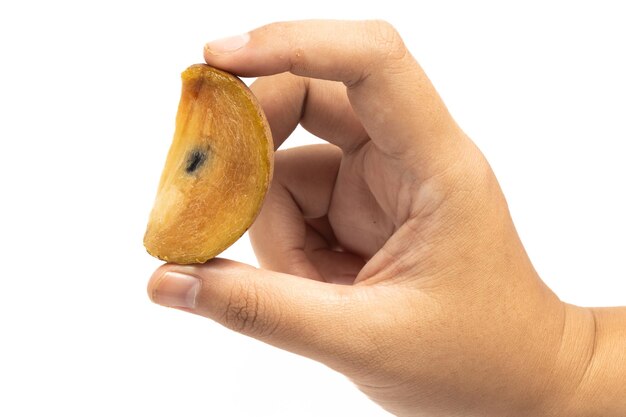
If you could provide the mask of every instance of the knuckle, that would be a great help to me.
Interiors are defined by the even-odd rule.
[[[304,48],[296,45],[290,49],[289,60],[289,71],[295,74],[301,74],[307,72],[307,57]]]
[[[235,285],[232,289],[229,297],[227,303],[224,317],[224,321],[227,326],[239,332],[245,332],[255,326],[259,311],[258,298],[253,290],[249,286]]]
[[[253,284],[233,286],[227,302],[223,318],[223,322],[227,327],[244,334],[258,337],[267,336],[275,331],[275,326],[271,325],[272,321],[269,320],[267,307],[259,293],[259,288]]]
[[[363,50],[365,57],[362,63],[362,67],[358,78],[347,83],[347,86],[351,88],[358,85],[370,76],[373,72],[378,71],[382,66],[386,70],[399,71],[403,71],[405,66],[402,64],[409,53],[400,35],[393,25],[383,20],[363,21]]]
[[[403,41],[400,35],[394,26],[388,22],[383,20],[369,21],[369,32],[370,32],[376,59],[387,61],[391,59],[398,59],[402,58],[406,55],[407,51]]]

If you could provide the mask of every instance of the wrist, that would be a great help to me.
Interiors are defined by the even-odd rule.
[[[587,308],[564,304],[564,327],[554,370],[550,383],[560,392],[548,406],[546,415],[576,417],[591,416],[616,417],[626,415],[626,308]]]

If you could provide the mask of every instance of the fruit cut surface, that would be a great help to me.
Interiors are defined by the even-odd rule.
[[[214,257],[236,241],[250,226],[258,214],[271,180],[273,163],[273,144],[268,123],[256,99],[244,83],[235,76],[202,64],[190,66],[182,75],[182,91],[176,119],[176,129],[162,175],[144,239],[144,245],[150,254],[165,261],[183,264],[202,263]]]

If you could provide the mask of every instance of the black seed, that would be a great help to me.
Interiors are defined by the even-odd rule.
[[[207,159],[207,155],[206,151],[199,149],[195,149],[189,153],[185,170],[188,174],[192,174],[200,168]]]

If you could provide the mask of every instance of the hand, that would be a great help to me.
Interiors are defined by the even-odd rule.
[[[397,415],[472,416],[589,415],[589,398],[606,403],[604,415],[612,415],[620,389],[625,365],[599,393],[593,378],[611,380],[601,363],[608,355],[599,343],[598,322],[610,313],[564,304],[542,283],[527,256],[515,230],[504,197],[485,158],[454,121],[431,84],[392,26],[381,22],[339,22],[313,21],[272,24],[240,36],[208,44],[204,55],[209,64],[243,76],[261,76],[252,86],[270,122],[277,148],[299,124],[331,144],[277,152],[273,183],[262,211],[249,234],[263,270],[219,258],[198,266],[165,265],[156,271],[148,287],[153,301],[211,318],[231,328],[284,349],[318,360],[350,377],[370,398]]]

